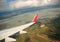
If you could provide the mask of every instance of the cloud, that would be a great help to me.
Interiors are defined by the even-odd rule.
[[[51,4],[60,4],[60,0],[51,0]]]
[[[23,1],[19,0],[21,1],[17,1],[9,3],[9,7],[10,5],[11,9],[16,8],[21,8],[27,6],[37,6],[38,2],[39,1],[34,0],[34,1],[29,0],[27,1]]]
[[[12,9],[17,8],[17,9],[28,6],[42,6],[52,4],[50,5],[54,4],[58,4],[59,0],[16,0],[13,2],[9,3],[10,8]]]
[[[48,5],[52,4],[50,5],[55,4],[60,4],[60,0],[15,0],[10,2],[9,2],[5,4],[0,4],[0,10],[8,9],[9,10],[19,9],[20,8],[30,6],[30,7],[35,6],[41,6]],[[8,0],[0,0],[0,3],[3,3],[7,1]]]

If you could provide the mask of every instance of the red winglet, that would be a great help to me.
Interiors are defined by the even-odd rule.
[[[36,23],[36,22],[38,18],[38,12],[34,17],[32,21],[32,22]]]

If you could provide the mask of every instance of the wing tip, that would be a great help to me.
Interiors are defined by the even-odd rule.
[[[38,18],[38,14],[39,13],[35,14],[34,18],[33,18],[32,22],[36,23]]]

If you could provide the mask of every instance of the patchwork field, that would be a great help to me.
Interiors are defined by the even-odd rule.
[[[16,39],[18,40],[15,42],[60,42],[60,40],[58,40],[51,38],[47,35],[47,32],[48,28],[53,28],[53,25],[52,27],[49,23],[48,25],[46,24],[38,23],[40,24],[37,23],[33,25],[32,26],[27,28],[27,29],[24,30],[28,32],[29,33],[19,35]],[[50,25],[51,27],[48,26]],[[44,25],[44,26],[43,27],[43,25]]]

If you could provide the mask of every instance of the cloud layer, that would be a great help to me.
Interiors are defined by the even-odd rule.
[[[7,0],[0,0],[0,11],[9,10],[18,9],[24,7],[31,6],[29,7],[36,6],[42,6],[52,4],[60,4],[60,0],[9,0],[11,1]]]

